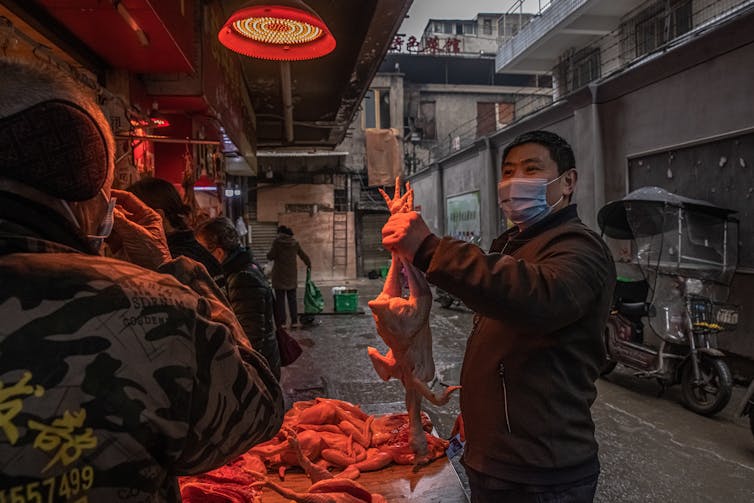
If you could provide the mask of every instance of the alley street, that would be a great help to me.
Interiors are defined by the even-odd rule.
[[[745,421],[735,417],[734,410],[738,405],[744,389],[737,387],[730,405],[715,418],[701,417],[683,408],[680,403],[679,390],[670,388],[662,397],[658,397],[659,387],[652,381],[640,380],[620,366],[609,377],[598,382],[599,396],[593,408],[603,470],[595,502],[704,502],[747,503],[754,500],[754,440]],[[381,382],[375,373],[367,356],[366,347],[372,345],[384,352],[386,348],[376,333],[373,320],[366,304],[382,288],[382,280],[362,280],[350,281],[347,286],[358,289],[361,314],[318,315],[313,326],[291,332],[304,347],[304,353],[298,361],[283,370],[282,382],[288,402],[326,396],[351,401],[371,410],[402,407],[402,387],[397,381]],[[430,320],[434,341],[434,356],[440,383],[457,384],[465,343],[472,321],[472,313],[464,308],[443,309],[435,302]],[[425,406],[440,436],[448,437],[459,408],[458,399],[454,398],[446,407]],[[326,301],[325,312],[332,312],[331,284],[321,284]],[[463,479],[462,468],[454,462]]]

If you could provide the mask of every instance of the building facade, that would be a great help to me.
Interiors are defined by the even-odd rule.
[[[528,23],[533,15],[526,13],[479,13],[472,20],[452,19],[430,19],[423,32],[420,41],[421,46],[425,51],[434,52],[449,52],[481,55],[495,54],[500,44],[511,38],[519,31],[520,27]]]
[[[488,246],[504,227],[493,189],[499,179],[502,148],[521,132],[544,128],[562,135],[574,146],[580,180],[575,198],[582,219],[596,230],[596,213],[606,203],[642,186],[656,185],[685,196],[706,200],[736,210],[740,219],[739,268],[733,282],[730,301],[746,307],[754,294],[753,189],[749,172],[754,161],[754,105],[748,84],[754,75],[754,34],[754,2],[741,0],[645,1],[555,0],[497,52],[497,72],[539,72],[553,75],[554,102],[486,137],[461,144],[461,150],[441,159],[411,177],[418,203],[435,231],[444,234],[452,223],[448,218],[455,197],[478,192],[483,246]],[[737,331],[719,336],[722,349],[754,358],[754,317],[743,314]]]
[[[375,188],[368,185],[366,152],[366,129],[394,129],[402,142],[404,176],[426,171],[440,159],[459,149],[462,143],[485,137],[504,127],[526,113],[537,103],[540,108],[551,101],[551,81],[548,76],[494,74],[494,58],[475,55],[390,53],[384,60],[364,99],[361,112],[352,123],[348,137],[337,149],[348,154],[344,158],[345,168],[351,175],[351,197],[354,202],[358,273],[364,275],[384,267],[390,259],[389,253],[381,247],[381,229],[389,216],[384,201]],[[465,228],[457,230],[470,240],[480,238],[480,228]]]

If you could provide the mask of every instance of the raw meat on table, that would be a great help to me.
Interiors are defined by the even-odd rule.
[[[384,498],[378,494],[372,494],[350,480],[358,478],[362,472],[379,470],[391,464],[415,464],[415,454],[409,443],[410,435],[409,414],[401,413],[376,416],[367,415],[357,406],[348,402],[325,398],[318,398],[308,401],[295,403],[285,416],[284,423],[276,437],[256,446],[232,462],[211,472],[195,476],[179,478],[182,497],[186,502],[217,503],[263,502],[263,491],[267,488],[277,491],[285,497],[304,503],[343,503],[384,502]],[[268,472],[277,473],[283,481],[286,470],[295,467],[301,467],[314,484],[307,492],[294,492],[269,478]],[[427,440],[427,460],[442,457],[449,442],[431,435],[432,424],[426,413],[421,413],[418,424]]]

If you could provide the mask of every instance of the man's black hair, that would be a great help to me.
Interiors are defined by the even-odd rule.
[[[149,207],[153,209],[160,209],[165,213],[165,217],[168,221],[175,229],[184,231],[189,229],[188,218],[191,213],[191,208],[185,204],[177,190],[173,184],[163,179],[147,177],[140,180],[125,189],[134,194]]]
[[[570,145],[561,137],[554,133],[541,130],[535,130],[520,135],[504,148],[502,160],[504,161],[511,149],[517,146],[529,143],[533,143],[541,145],[547,148],[551,157],[557,165],[559,175],[571,169],[575,169],[575,159],[573,151]]]

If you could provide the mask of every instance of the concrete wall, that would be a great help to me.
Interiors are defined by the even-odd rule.
[[[293,185],[260,186],[257,195],[257,222],[272,222],[290,227],[294,232],[296,238],[312,261],[312,275],[316,279],[356,278],[356,256],[355,247],[354,216],[352,212],[348,212],[347,221],[346,266],[344,271],[340,265],[336,270],[333,266],[334,243],[333,220],[333,185],[325,184],[297,184]],[[320,208],[316,213],[286,212],[287,204],[316,204]],[[303,281],[306,266],[299,260],[299,280]]]
[[[664,148],[754,126],[754,103],[750,83],[754,81],[754,65],[741,63],[754,61],[754,44],[749,44],[738,49],[636,90],[618,98],[600,104],[603,126],[604,144],[612,147],[605,150],[606,182],[607,197],[612,198],[622,196],[626,190],[626,170],[628,157],[645,151]]]
[[[454,36],[460,39],[459,46],[460,52],[467,53],[476,53],[495,54],[498,47],[497,35],[481,35],[476,37],[466,36]],[[440,36],[440,47],[443,47],[445,42]],[[481,22],[477,29],[481,32]],[[497,24],[493,20],[493,26]]]
[[[323,185],[303,184],[295,185],[263,186],[258,189],[257,204],[257,220],[261,222],[279,222],[279,215],[286,213],[286,204],[316,204],[328,208],[334,208],[333,185],[327,184]]]
[[[446,208],[447,199],[455,196],[478,191],[480,199],[481,229],[482,247],[488,248],[493,238],[493,234],[497,228],[495,220],[488,218],[496,206],[496,197],[491,198],[490,187],[496,187],[496,181],[490,177],[494,176],[490,169],[491,161],[489,157],[489,153],[484,142],[480,142],[459,156],[453,163],[446,166],[440,164],[443,171],[443,207]],[[443,220],[443,234],[448,234],[447,221],[447,214]]]
[[[628,188],[628,158],[652,150],[672,150],[688,142],[700,141],[735,131],[754,128],[754,104],[749,83],[754,82],[754,65],[741,63],[754,61],[754,42],[740,47],[618,97],[600,104],[604,153],[606,200],[623,197]],[[754,271],[745,270],[736,275],[731,293],[731,302],[744,306],[738,331],[719,337],[721,348],[754,358],[754,316],[749,308],[754,294]],[[675,176],[684,178],[673,182],[678,192],[691,197],[699,197],[700,192],[704,191],[704,199],[716,199],[704,187],[700,187],[695,178],[676,168]],[[739,197],[720,193],[717,203],[750,214],[754,211],[754,201],[743,194]],[[748,187],[754,175],[741,169],[740,181]],[[742,257],[754,255],[754,250],[740,249]],[[754,158],[748,164],[754,167]]]
[[[341,271],[333,271],[333,212],[319,212],[314,214],[304,213],[288,213],[279,215],[279,223],[292,229],[296,238],[304,251],[310,258],[312,265],[312,276],[314,280],[322,279],[327,280],[356,277],[355,242],[355,234],[351,231],[346,233],[348,237],[347,260],[347,269],[345,277]],[[306,272],[306,265],[298,259],[299,282],[303,282]],[[348,228],[353,229],[354,223],[353,212],[348,212]]]
[[[433,233],[442,235],[444,228],[444,199],[442,193],[437,189],[442,185],[440,169],[431,169],[423,172],[418,176],[411,178],[411,184],[414,191],[414,204],[421,206],[421,215]]]
[[[470,132],[472,136],[475,134],[477,122],[477,103],[482,102],[501,103],[499,102],[515,103],[517,99],[516,95],[505,93],[470,93],[461,86],[441,86],[445,88],[441,92],[424,90],[420,85],[418,99],[422,101],[435,101],[437,141],[444,142],[452,135],[457,135],[466,132]]]

